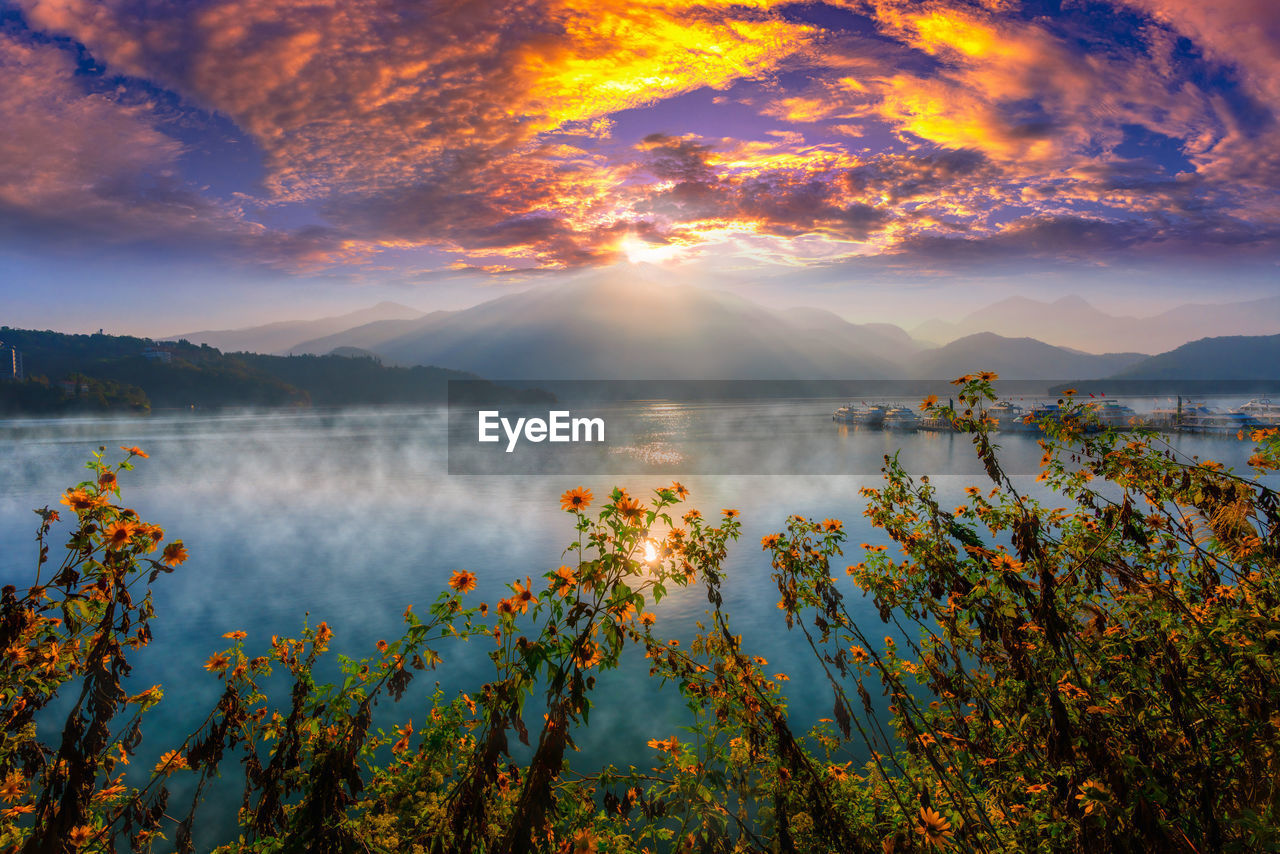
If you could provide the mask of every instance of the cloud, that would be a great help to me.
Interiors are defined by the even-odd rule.
[[[190,244],[296,269],[365,264],[381,251],[432,248],[448,256],[443,263],[493,271],[609,264],[636,243],[694,250],[715,245],[797,262],[881,253],[930,265],[1000,255],[1024,258],[1155,253],[1183,244],[1211,253],[1229,245],[1271,252],[1280,208],[1275,188],[1280,182],[1280,13],[1264,0],[1235,0],[1207,7],[1184,0],[1123,0],[1036,16],[1005,0],[849,0],[835,3],[867,26],[844,26],[775,1],[549,0],[417,4],[392,0],[215,0],[178,4],[146,0],[15,0],[30,31],[0,42],[8,88],[0,97],[3,114],[20,116],[0,170],[0,226],[159,245]],[[236,128],[263,156],[264,185],[231,201],[214,198],[182,174],[193,155],[137,92],[171,96],[180,111],[213,111]],[[266,227],[280,212],[303,211],[316,221],[301,231]],[[77,68],[68,39],[106,69],[96,77]]]

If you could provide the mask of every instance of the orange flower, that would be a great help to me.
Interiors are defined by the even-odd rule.
[[[585,641],[581,649],[574,654],[573,659],[575,665],[579,668],[585,670],[594,666],[602,660],[602,653],[597,645],[589,641]]]
[[[170,750],[163,754],[153,770],[157,773],[163,773],[167,774],[173,771],[186,769],[190,768],[186,759],[178,750]]]
[[[3,810],[1,814],[4,818],[11,819],[15,818],[19,815],[24,814],[28,814],[34,812],[35,807],[31,804],[20,804]]]
[[[116,521],[107,526],[103,532],[105,540],[110,548],[117,549],[121,548],[128,544],[136,529],[135,525],[122,521]]]
[[[389,647],[388,642],[384,639],[379,639],[375,645],[379,652],[385,654]]]
[[[21,773],[15,770],[8,773],[0,784],[0,798],[10,803],[20,799],[26,794],[28,783]]]
[[[118,484],[117,475],[112,471],[107,470],[101,473],[98,478],[98,485],[104,490],[108,490],[116,488]]]
[[[919,409],[923,410],[927,410],[936,404],[938,399],[937,395],[931,394],[923,399]]]
[[[182,541],[178,540],[166,546],[161,557],[161,562],[171,567],[175,567],[183,563],[188,558],[188,553],[184,546]]]
[[[204,669],[213,672],[223,672],[230,662],[230,657],[222,653],[218,653],[211,656],[205,664]]]
[[[78,513],[90,510],[105,503],[105,500],[82,489],[77,489],[68,490],[61,498],[61,503],[70,507]]]
[[[526,613],[531,604],[537,604],[538,600],[531,592],[531,578],[527,577],[524,586],[518,580],[513,584],[514,594],[514,603],[521,614]]]
[[[454,590],[463,593],[467,593],[475,589],[477,582],[476,574],[463,570],[453,572],[448,584]]]
[[[86,825],[82,825],[74,828],[68,832],[67,840],[73,848],[77,850],[89,841],[94,835],[94,829],[90,826]]]
[[[641,624],[647,627],[652,626],[656,621],[656,617],[653,613],[645,612],[640,615],[640,620]]]
[[[661,740],[655,739],[648,740],[647,745],[651,748],[667,752],[673,754],[677,753],[679,749],[679,743],[675,736]]]
[[[774,678],[780,681],[789,681],[789,676],[784,673],[780,672],[774,674]]]
[[[118,784],[113,784],[100,790],[93,795],[93,800],[97,802],[104,802],[109,801],[126,791],[126,786]]]
[[[1049,788],[1048,784],[1042,783],[1028,785],[1026,788],[1027,793],[1032,794],[1039,794],[1044,792]]]
[[[722,515],[727,519],[733,519],[740,515],[740,513],[737,509],[727,508],[722,510]]]
[[[120,449],[134,456],[137,456],[145,459],[149,457],[149,455],[143,451],[137,446],[128,446],[130,447],[120,446]]]
[[[396,727],[396,734],[400,736],[399,740],[394,743],[392,747],[393,753],[400,753],[407,749],[409,745],[409,739],[413,732],[413,728],[412,721],[410,720],[402,727]]]
[[[1015,559],[1007,553],[1001,552],[992,561],[992,566],[996,569],[1013,573],[1021,572],[1023,569],[1023,564]]]
[[[247,632],[240,630],[236,630],[224,634],[223,637],[228,639],[239,640],[247,637]]]
[[[767,665],[767,659],[761,656],[753,656],[753,659],[756,664],[762,667]]]
[[[517,611],[517,606],[513,598],[505,598],[500,600],[496,607],[497,613],[501,615],[514,615]]]
[[[681,500],[687,497],[689,493],[688,489],[678,482],[673,482],[671,488]]]
[[[561,499],[561,506],[562,510],[570,512],[579,512],[584,510],[591,504],[593,497],[592,491],[583,487],[577,487],[562,494]]]
[[[762,549],[772,549],[777,546],[780,540],[780,536],[777,534],[770,534],[762,537],[761,542]]]
[[[927,843],[939,847],[950,845],[952,833],[950,822],[938,812],[929,807],[922,807],[919,812],[915,828],[925,839]]]
[[[990,382],[999,378],[997,373],[989,371],[984,371],[979,373],[978,378],[985,382]]]
[[[573,571],[567,565],[563,565],[556,570],[551,579],[551,585],[554,592],[563,597],[567,597],[576,588],[577,582]]]
[[[633,522],[638,519],[642,511],[642,507],[639,501],[623,493],[616,503],[615,507],[618,514],[627,522]]]
[[[842,523],[840,520],[832,519],[824,519],[821,525],[824,531],[830,533],[839,532],[842,528]]]

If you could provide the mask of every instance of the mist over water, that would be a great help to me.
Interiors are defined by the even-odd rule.
[[[61,492],[88,476],[83,463],[102,444],[109,462],[122,458],[118,446],[139,445],[151,455],[121,477],[124,503],[186,545],[191,558],[155,584],[154,642],[136,655],[130,693],[160,682],[166,699],[148,715],[147,738],[130,772],[145,774],[160,753],[181,741],[215,704],[221,684],[201,667],[209,655],[230,645],[223,633],[245,629],[249,654],[265,652],[270,635],[295,636],[306,619],[327,621],[335,632],[332,651],[356,657],[372,656],[377,639],[399,637],[403,610],[411,603],[423,612],[458,568],[476,572],[480,584],[468,600],[496,602],[506,582],[555,570],[575,535],[571,516],[558,508],[562,491],[580,485],[594,490],[597,507],[614,485],[644,496],[671,481],[671,474],[502,476],[447,475],[445,414],[440,410],[250,413],[121,419],[0,421],[0,583],[28,586],[34,578],[36,507],[57,507]],[[842,519],[848,532],[848,563],[858,562],[858,543],[888,543],[864,518],[860,487],[878,484],[882,456],[899,448],[909,470],[930,473],[944,507],[960,504],[966,484],[985,485],[967,437],[952,434],[857,432],[831,423],[832,401],[742,402],[710,406],[634,403],[637,422],[651,425],[629,445],[639,453],[658,448],[712,462],[721,448],[727,461],[768,448],[807,462],[805,471],[859,471],[845,476],[698,474],[679,478],[692,492],[687,504],[714,518],[726,506],[740,509],[743,532],[727,557],[726,609],[750,652],[769,659],[769,672],[786,672],[795,729],[802,731],[830,713],[832,698],[799,632],[787,632],[759,537],[782,529],[789,514]],[[577,768],[650,760],[646,740],[678,734],[688,715],[675,689],[657,690],[641,654],[631,654],[620,669],[600,677],[589,729],[578,734]],[[424,717],[423,698],[438,680],[447,691],[475,691],[492,675],[487,656],[493,645],[482,639],[440,644],[444,662],[435,672],[420,673],[405,701],[380,705],[376,725]],[[686,643],[708,606],[702,588],[677,589],[656,608],[658,632]],[[1170,437],[1179,450],[1242,468],[1251,445],[1229,439]],[[239,792],[237,768],[227,765],[226,781],[196,824],[207,836],[233,818]],[[1013,472],[1032,471],[1041,451],[1030,435],[1000,436]],[[872,638],[885,634],[870,600],[854,599]],[[59,562],[69,525],[64,520],[51,535],[51,563]],[[1018,476],[1032,495],[1039,491],[1031,476]],[[288,699],[283,683],[277,683],[276,699]]]

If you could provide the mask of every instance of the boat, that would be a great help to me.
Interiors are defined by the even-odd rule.
[[[1254,398],[1233,411],[1247,415],[1256,421],[1258,425],[1265,427],[1275,427],[1280,426],[1280,404],[1273,403],[1269,398]]]
[[[882,425],[885,417],[886,407],[878,405],[855,404],[851,403],[836,410],[832,418],[841,423],[857,426],[878,427]]]
[[[996,422],[996,429],[1001,432],[1030,432],[1038,428],[1033,424],[1027,423],[1026,419],[1028,413],[1020,406],[1009,401],[1001,401],[989,407],[986,411],[987,416]]]
[[[904,432],[915,432],[919,427],[920,419],[912,409],[905,406],[895,405],[885,410],[882,419],[882,425],[885,430]]]
[[[1176,429],[1183,420],[1188,418],[1195,419],[1214,413],[1204,402],[1189,400],[1184,401],[1179,395],[1176,404],[1172,405],[1157,406],[1147,415],[1146,422],[1149,426],[1167,429]]]
[[[1135,410],[1113,399],[1094,399],[1087,402],[1086,407],[1097,420],[1098,426],[1102,428],[1119,429],[1127,429],[1135,425],[1139,420]]]
[[[1246,413],[1237,411],[1229,412],[1220,412],[1206,408],[1191,414],[1184,413],[1177,427],[1179,432],[1222,435],[1235,435],[1242,432],[1246,434],[1260,426],[1258,421]]]

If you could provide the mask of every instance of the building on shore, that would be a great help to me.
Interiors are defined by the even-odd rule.
[[[24,377],[24,368],[22,352],[12,346],[0,341],[0,381],[22,381]]]

